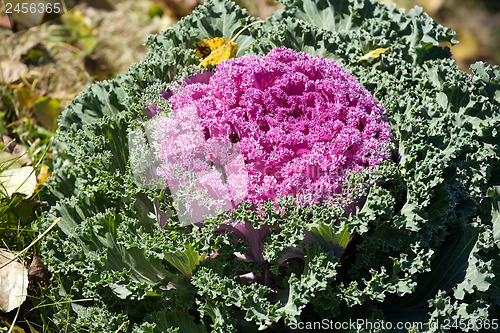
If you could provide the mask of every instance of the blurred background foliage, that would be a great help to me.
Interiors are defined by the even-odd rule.
[[[111,79],[128,68],[131,64],[142,60],[147,51],[143,43],[147,36],[164,30],[192,11],[203,0],[74,0],[79,3],[64,15],[39,26],[14,34],[4,6],[0,6],[0,246],[14,253],[21,251],[37,237],[37,233],[31,229],[31,223],[38,218],[44,203],[40,201],[39,192],[45,179],[50,176],[51,164],[50,144],[57,128],[57,119],[64,108],[77,94],[94,81]],[[441,24],[455,30],[460,44],[452,47],[453,56],[462,70],[469,72],[469,65],[479,60],[495,64],[500,64],[500,1],[494,0],[379,0],[406,10],[418,5]],[[51,301],[44,298],[44,288],[50,288],[50,273],[43,271],[43,261],[37,259],[37,249],[35,245],[24,257],[25,266],[30,267],[30,281],[46,281],[28,290],[29,298],[20,309],[7,314],[0,312],[0,332],[11,325],[16,332],[33,331],[42,332],[51,331],[50,321],[44,312]],[[241,6],[246,7],[251,15],[267,18],[280,6],[270,0],[234,0]],[[12,325],[16,314],[18,325]]]
[[[469,66],[477,61],[483,61],[493,64],[500,64],[500,1],[496,0],[379,0],[388,4],[395,4],[399,8],[409,9],[415,6],[419,6],[440,24],[446,27],[452,28],[457,34],[456,39],[461,43],[452,47],[451,50],[454,58],[461,69],[470,73]]]

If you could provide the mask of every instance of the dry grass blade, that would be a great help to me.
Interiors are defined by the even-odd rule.
[[[117,333],[125,326],[127,322],[123,322],[121,326],[114,332]]]
[[[2,265],[0,268],[1,269],[8,265],[12,262],[16,260],[22,255],[26,252],[41,239],[59,222],[60,222],[61,218],[59,216],[51,225],[51,226],[40,235],[28,246],[11,259]]]

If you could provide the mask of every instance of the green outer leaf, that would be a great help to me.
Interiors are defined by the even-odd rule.
[[[288,283],[288,291],[287,300],[284,305],[277,310],[280,315],[284,318],[286,323],[295,322],[299,321],[300,315],[307,304],[320,292],[327,288],[330,282],[334,280],[337,274],[336,270],[339,260],[330,253],[325,254],[319,245],[313,244],[304,246],[304,256],[305,262],[304,267],[304,271],[299,277],[291,273]]]
[[[106,81],[93,84],[84,91],[68,105],[59,120],[59,126],[58,133],[68,131],[72,132],[75,129],[80,129],[84,125],[98,122],[104,115],[113,115],[124,110],[125,106],[126,93],[124,88],[117,79],[113,81]]]
[[[322,223],[318,227],[311,230],[316,237],[320,244],[326,249],[333,252],[337,258],[341,258],[353,236],[348,230],[347,226],[339,233],[335,233],[335,230],[333,228]]]
[[[493,240],[496,246],[500,249],[500,186],[494,186],[487,194],[492,200],[492,215],[493,235]]]
[[[352,1],[346,0],[335,1],[331,0],[316,1],[308,0],[301,0],[299,1],[279,1],[282,3],[293,8],[294,10],[294,17],[314,25],[320,28],[330,31],[352,30],[353,22],[357,18],[352,14],[364,6],[359,2],[353,3]]]
[[[195,323],[195,318],[187,312],[183,311],[163,311],[161,312],[156,312],[148,315],[145,319],[146,322],[153,323],[153,328],[150,330],[145,330],[137,329],[132,332],[136,333],[143,332],[160,333],[174,331],[174,328],[178,328],[179,332],[186,333],[205,333],[206,331],[205,327],[201,325]]]
[[[100,212],[89,207],[95,206],[89,198],[84,197],[77,202],[67,201],[57,205],[53,208],[60,214],[61,220],[58,225],[62,233],[76,240],[81,248],[79,252],[82,259],[91,258],[93,251],[105,251],[106,263],[107,268],[116,271],[128,271],[132,280],[139,282],[157,283],[168,275],[162,263],[157,259],[145,257],[144,253],[134,246],[128,247],[124,244],[119,243],[118,238],[118,225],[122,222],[115,209],[110,208],[104,209]],[[81,267],[85,271],[87,267]],[[85,239],[90,240],[85,243]],[[78,233],[81,233],[80,238]]]
[[[277,24],[280,27],[272,37],[279,40],[275,41],[278,45],[293,49],[313,55],[318,55],[330,59],[341,61],[342,57],[339,55],[340,51],[336,47],[336,43],[329,39],[334,39],[334,35],[326,31],[319,30],[312,26],[302,21],[295,20],[289,17],[283,18],[269,18],[273,24]]]
[[[188,278],[190,278],[193,271],[199,263],[205,256],[204,254],[200,255],[196,252],[195,248],[191,244],[187,244],[184,251],[182,252],[179,251],[175,253],[165,253],[165,259],[172,265]]]
[[[358,50],[356,55],[346,55],[342,57],[348,57],[351,63],[355,61],[368,52],[380,47],[392,47],[391,53],[398,53],[400,47],[402,54],[393,57],[407,61],[420,63],[424,60],[440,57],[451,57],[450,53],[440,48],[439,44],[445,42],[456,44],[455,34],[451,29],[443,27],[430,18],[427,14],[422,12],[422,8],[416,7],[405,16],[403,11],[396,10],[394,5],[389,8],[384,4],[376,1],[360,0],[342,0],[338,1],[328,0],[283,0],[282,2],[287,8],[270,19],[280,21],[289,18],[295,21],[301,21],[322,31],[328,31],[339,37]]]

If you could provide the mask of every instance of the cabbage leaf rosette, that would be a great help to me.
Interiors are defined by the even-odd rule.
[[[455,44],[454,32],[437,24],[418,7],[406,13],[369,0],[281,0],[285,7],[261,24],[256,24],[236,35],[243,27],[258,21],[229,1],[209,0],[167,31],[147,38],[148,57],[114,80],[93,84],[72,101],[61,117],[54,147],[54,171],[44,190],[49,206],[37,226],[41,231],[61,216],[58,226],[42,240],[42,257],[57,277],[50,293],[56,304],[50,307],[55,324],[65,330],[81,332],[251,332],[266,329],[280,331],[396,331],[497,330],[500,310],[500,205],[500,159],[497,129],[500,124],[500,68],[483,63],[472,65],[473,76],[458,70],[445,43]],[[203,38],[236,36],[237,57],[200,70],[194,47]],[[377,57],[364,56],[378,49],[385,51]]]
[[[206,219],[202,212],[214,214],[236,208],[240,202],[259,204],[282,197],[296,197],[299,204],[315,204],[336,198],[340,205],[353,200],[352,194],[343,193],[343,182],[347,181],[349,175],[379,164],[391,154],[386,144],[392,139],[388,122],[383,116],[382,106],[350,75],[334,61],[284,48],[275,48],[267,56],[249,55],[220,63],[213,75],[209,72],[189,78],[187,86],[169,98],[171,105],[161,112],[161,107],[154,105],[154,113],[161,113],[146,125],[151,141],[156,143],[156,150],[151,153],[160,157],[158,172],[166,181],[171,194],[179,200],[175,211],[184,213],[184,224],[198,223]],[[213,211],[200,202],[213,200]]]

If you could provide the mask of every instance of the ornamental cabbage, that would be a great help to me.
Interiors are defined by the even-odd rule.
[[[493,329],[500,312],[500,144],[497,131],[500,126],[500,68],[483,63],[472,65],[472,76],[458,70],[445,43],[455,44],[454,32],[437,24],[418,7],[407,13],[367,0],[282,0],[284,9],[238,36],[238,58],[220,63],[211,72],[200,73],[194,45],[203,38],[232,37],[245,26],[257,20],[228,0],[210,0],[170,29],[146,40],[150,50],[146,59],[112,81],[93,84],[72,101],[59,120],[59,129],[54,144],[54,171],[44,190],[49,207],[36,227],[46,229],[58,216],[63,219],[42,241],[42,257],[60,281],[51,290],[53,319],[61,330],[100,332],[246,332],[261,329],[286,330],[327,319],[328,323],[353,322],[416,323],[414,331],[444,332],[443,324],[468,323],[468,330]],[[378,58],[358,59],[378,48],[390,49]],[[213,200],[189,202],[190,198],[206,199],[210,188]],[[265,67],[273,75],[261,73],[261,64],[274,57]],[[331,73],[322,80],[311,80],[322,72]],[[64,304],[72,304],[69,323]],[[292,67],[280,63],[294,58]],[[308,164],[319,168],[308,171]]]
[[[189,84],[170,98],[172,114],[157,116],[148,125],[150,136],[157,144],[161,174],[172,194],[190,198],[189,203],[183,202],[182,209],[191,211],[190,222],[203,222],[203,212],[233,209],[241,201],[258,204],[284,196],[298,196],[302,204],[312,204],[329,199],[342,192],[342,185],[352,173],[376,166],[390,155],[385,143],[391,140],[390,126],[384,116],[383,108],[357,80],[346,72],[334,61],[284,48],[276,48],[265,56],[250,55],[222,62],[207,83],[200,82]],[[188,185],[189,174],[196,178],[196,184]],[[182,181],[177,177],[184,170]],[[209,198],[213,199],[211,204],[205,203]],[[155,113],[162,109],[154,106]],[[212,170],[214,165],[221,171]]]

